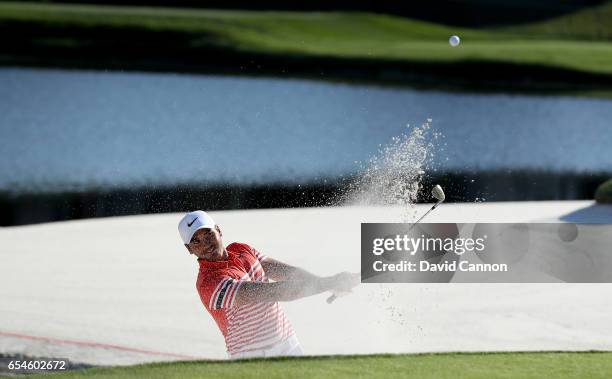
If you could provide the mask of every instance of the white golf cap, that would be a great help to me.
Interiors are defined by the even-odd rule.
[[[204,228],[208,228],[212,229],[216,225],[213,219],[204,211],[199,210],[187,213],[181,220],[178,225],[179,233],[184,244],[189,244],[193,236],[197,230]]]

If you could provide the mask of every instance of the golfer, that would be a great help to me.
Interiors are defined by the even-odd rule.
[[[266,256],[245,243],[234,243],[224,246],[221,229],[205,211],[195,211],[186,214],[179,223],[178,228],[182,240],[190,254],[196,255],[199,266],[199,272],[196,283],[196,287],[203,305],[214,319],[224,337],[229,358],[241,358],[271,356],[286,356],[303,355],[302,350],[294,331],[280,306],[279,301],[290,301],[328,291],[337,292],[348,292],[360,282],[360,275],[345,272],[329,277],[319,277],[299,268],[291,266]]]

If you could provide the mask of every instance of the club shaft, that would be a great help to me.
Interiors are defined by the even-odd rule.
[[[408,230],[409,231],[411,230],[432,211],[440,204],[441,204],[443,200],[439,201],[435,204],[424,214],[416,221],[412,224]],[[327,298],[326,301],[329,304],[331,304],[339,297],[335,294],[333,294]]]
[[[413,229],[415,225],[416,225],[422,220],[432,211],[441,203],[439,202],[438,202],[432,206],[426,213],[421,216],[418,220],[413,223],[409,229],[409,231]]]

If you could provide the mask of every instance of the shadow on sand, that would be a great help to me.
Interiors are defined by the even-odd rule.
[[[578,223],[591,223],[595,224],[612,223],[612,204],[605,205],[603,204],[595,204],[569,213],[561,217],[560,220],[567,222]]]

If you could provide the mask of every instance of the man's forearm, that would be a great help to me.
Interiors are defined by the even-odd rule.
[[[319,279],[321,278],[303,269],[296,267],[269,258],[261,263],[267,275],[274,280],[279,281],[311,281]]]
[[[283,281],[270,283],[254,282],[246,282],[242,284],[236,296],[236,304],[239,305],[256,302],[267,302],[290,301],[314,295],[330,290],[333,286],[333,278],[321,278],[315,277],[315,279],[294,281]]]
[[[314,281],[322,278],[315,275],[303,269],[296,267],[291,267],[290,269],[286,270],[283,276],[282,280],[289,281]]]

